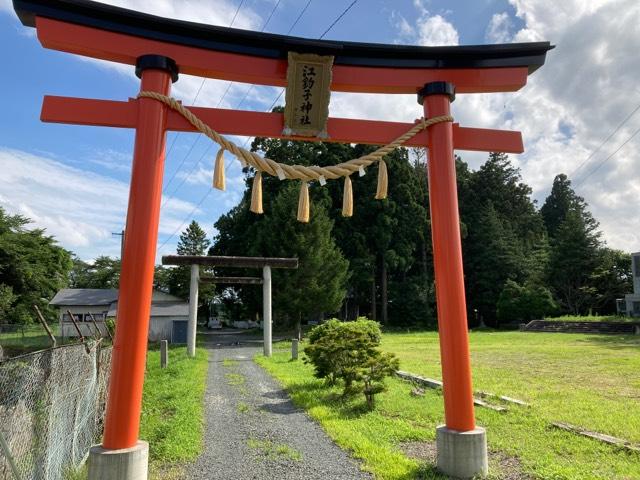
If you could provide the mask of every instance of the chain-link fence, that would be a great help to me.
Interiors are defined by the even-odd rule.
[[[111,347],[103,347],[100,342],[90,341],[83,344],[66,345],[9,359],[0,363],[0,479],[41,480],[62,480],[85,460],[91,446],[97,442],[101,434],[107,386],[111,362]]]

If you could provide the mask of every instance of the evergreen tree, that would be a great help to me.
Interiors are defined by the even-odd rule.
[[[370,168],[365,176],[351,175],[354,193],[354,217],[344,218],[341,214],[343,189],[343,181],[330,181],[324,188],[312,188],[312,204],[331,199],[327,204],[328,214],[334,221],[334,235],[336,242],[349,261],[351,274],[347,287],[349,294],[349,307],[344,317],[352,319],[364,313],[385,323],[404,323],[427,322],[433,318],[430,305],[433,301],[433,286],[430,271],[430,258],[426,261],[430,249],[425,188],[421,185],[415,169],[408,161],[408,151],[400,149],[385,157],[389,170],[388,198],[382,201],[374,199],[377,182],[376,167]],[[373,150],[372,146],[297,142],[258,138],[253,145],[254,150],[260,150],[268,157],[283,163],[332,165],[360,156]],[[216,242],[233,249],[231,238],[256,234],[260,228],[261,222],[247,222],[246,212],[234,211],[234,226],[225,219],[215,224],[221,235]],[[263,180],[263,193],[265,216],[269,215],[271,203],[285,182],[264,175]],[[387,305],[408,306],[411,302],[415,308],[388,309]],[[420,175],[426,185],[425,170],[421,170]],[[419,293],[417,297],[408,297],[410,292]],[[248,191],[243,202],[248,202]]]
[[[469,314],[472,324],[481,319],[489,324],[497,325],[496,307],[498,299],[508,279],[522,284],[533,281],[542,282],[547,269],[548,245],[543,221],[530,198],[532,189],[522,182],[519,170],[512,165],[507,155],[493,152],[484,164],[475,172],[469,172],[463,164],[458,167],[458,181],[462,227],[465,276]]]
[[[583,198],[577,195],[571,187],[571,182],[565,174],[559,174],[554,179],[550,195],[547,197],[540,211],[550,238],[553,239],[561,226],[571,212],[576,213],[581,216],[586,230],[589,234],[597,235],[598,223],[587,209],[587,205]]]
[[[496,307],[498,299],[507,280],[521,281],[524,276],[521,251],[516,238],[509,224],[501,219],[492,202],[489,202],[479,210],[476,224],[470,229],[465,258],[466,264],[467,297],[470,301],[470,306],[486,323],[497,326]]]
[[[599,294],[592,278],[599,261],[598,254],[601,245],[597,222],[589,211],[583,198],[575,194],[566,175],[560,174],[555,177],[550,195],[546,199],[541,209],[541,214],[549,233],[551,248],[549,274],[547,282],[564,312],[576,314],[587,313],[594,303]]]
[[[548,284],[552,287],[554,293],[561,306],[567,313],[578,314],[583,314],[587,313],[598,293],[590,280],[597,265],[597,255],[599,244],[597,237],[590,232],[583,216],[577,211],[570,211],[559,226],[555,234],[552,244]]]
[[[348,264],[332,237],[333,222],[329,218],[323,201],[312,204],[309,224],[298,223],[295,219],[299,185],[290,183],[284,187],[273,201],[271,213],[263,218],[261,228],[255,241],[255,249],[252,253],[266,256],[287,257],[297,257],[299,261],[299,269],[273,271],[273,292],[274,310],[283,314],[288,320],[290,325],[294,323],[299,325],[301,320],[322,314],[335,312],[340,308],[345,296],[345,284],[348,277]]]
[[[605,247],[599,249],[597,256],[597,265],[591,275],[590,282],[593,286],[595,290],[595,298],[593,304],[593,309],[600,314],[615,314],[617,310],[616,307],[616,300],[633,291],[633,281],[630,254],[626,253],[622,251]]]
[[[177,255],[194,255],[198,256],[205,255],[210,245],[210,241],[206,238],[206,233],[194,219],[188,226],[185,231],[181,233],[176,249]],[[166,284],[170,294],[186,299],[189,298],[190,282],[190,270],[192,269],[188,266],[179,266],[169,269],[168,273],[156,271],[157,279]],[[201,284],[199,290],[199,306],[206,305],[212,296],[214,289],[213,284]],[[201,267],[200,272],[205,275],[206,269]]]
[[[210,242],[207,238],[206,233],[195,220],[192,220],[185,231],[180,234],[180,238],[176,250],[178,255],[194,255],[198,256],[205,255],[210,245]]]

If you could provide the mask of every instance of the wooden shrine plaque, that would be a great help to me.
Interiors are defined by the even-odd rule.
[[[327,138],[327,122],[329,110],[331,77],[331,73],[334,57],[311,54],[300,54],[289,51],[288,57],[287,84],[283,134],[323,138]]]

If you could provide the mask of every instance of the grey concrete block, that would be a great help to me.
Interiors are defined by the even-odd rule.
[[[149,448],[148,443],[140,440],[134,446],[126,449],[110,450],[106,449],[101,446],[95,446],[91,448],[88,463],[88,480],[147,480],[148,474],[148,456]]]
[[[168,364],[168,341],[166,340],[161,340],[160,343],[160,364],[161,368],[166,368]]]
[[[462,432],[449,429],[445,426],[439,426],[436,431],[437,461],[437,467],[440,472],[455,478],[467,479],[488,475],[488,461],[486,435],[485,429],[478,427],[471,431]]]

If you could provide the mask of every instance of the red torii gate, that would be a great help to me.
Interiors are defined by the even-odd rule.
[[[37,35],[43,47],[136,66],[136,73],[141,79],[141,90],[169,95],[172,81],[178,80],[178,72],[210,78],[272,86],[286,86],[287,52],[334,55],[331,91],[397,94],[417,94],[426,118],[449,114],[454,94],[515,91],[525,86],[528,75],[544,64],[546,52],[552,48],[548,42],[500,45],[445,47],[421,47],[312,40],[224,28],[158,17],[84,0],[13,0],[14,8],[24,25],[37,28]],[[136,134],[122,267],[118,316],[103,445],[90,456],[90,475],[100,478],[113,478],[113,468],[120,468],[124,479],[146,475],[146,445],[138,439],[150,303],[155,260],[167,131],[194,131],[193,127],[180,115],[153,99],[143,98],[126,102],[45,96],[40,119],[46,122],[136,128]],[[429,155],[428,173],[446,425],[438,428],[438,467],[445,473],[464,477],[487,471],[485,430],[475,427],[454,158],[453,149],[522,153],[521,133],[463,127],[447,122],[437,124],[408,141],[406,146],[427,146]],[[296,139],[282,136],[283,119],[282,114],[190,107],[191,111],[221,133]],[[407,123],[329,118],[327,129],[330,137],[322,141],[387,144],[414,125]]]

